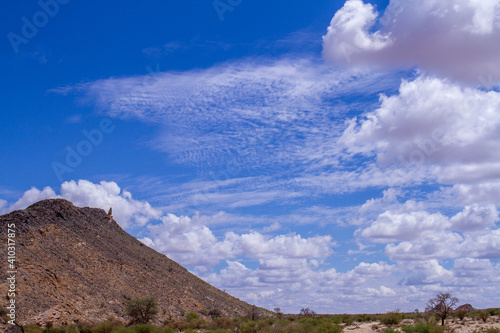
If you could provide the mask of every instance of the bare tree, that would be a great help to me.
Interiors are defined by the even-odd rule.
[[[306,317],[314,317],[316,314],[317,313],[309,308],[302,308],[300,312],[300,315]]]
[[[459,302],[458,298],[454,297],[448,293],[440,293],[434,298],[430,299],[427,303],[426,311],[434,312],[441,321],[442,325],[444,326],[445,319],[450,316],[453,311],[453,307]]]
[[[280,308],[279,307],[275,307],[277,308],[274,308],[274,310],[278,319],[282,319],[283,315],[283,313],[282,313]]]
[[[253,304],[249,310],[248,309],[248,313],[247,317],[251,320],[254,321],[259,319],[260,315],[258,308],[254,305]]]

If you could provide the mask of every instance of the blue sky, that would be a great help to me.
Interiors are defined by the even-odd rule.
[[[79,206],[112,207],[118,224],[146,244],[176,260],[202,278],[244,300],[271,309],[297,312],[304,306],[323,313],[406,311],[425,308],[425,301],[439,292],[448,292],[477,307],[499,306],[500,238],[497,207],[500,203],[499,107],[500,51],[500,0],[396,1],[329,1],[273,3],[258,1],[173,2],[165,1],[107,3],[52,0],[26,4],[8,3],[0,21],[1,38],[1,130],[0,212],[6,213],[45,198],[64,197]]]

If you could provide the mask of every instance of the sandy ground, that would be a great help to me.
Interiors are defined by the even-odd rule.
[[[481,332],[491,328],[496,328],[500,329],[500,320],[499,316],[493,316],[488,319],[486,323],[483,323],[483,321],[466,318],[462,321],[455,319],[446,320],[445,324],[449,328],[446,332],[463,333]],[[344,332],[349,333],[372,333],[379,332],[387,327],[377,322],[373,322],[369,323],[361,323],[359,324],[355,323],[352,325],[345,327]],[[410,319],[404,319],[397,327],[393,327],[396,331],[401,331],[401,327],[405,325],[413,325],[414,321]]]

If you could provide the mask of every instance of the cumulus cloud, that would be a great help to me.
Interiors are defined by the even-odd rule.
[[[207,219],[197,214],[191,217],[169,214],[161,219],[162,223],[148,226],[149,235],[141,240],[145,243],[149,244],[158,251],[162,252],[186,265],[199,267],[199,269],[207,269],[221,261],[233,259],[243,256],[249,258],[260,260],[281,260],[278,258],[307,259],[328,257],[332,252],[331,248],[336,244],[330,236],[317,236],[303,239],[300,235],[279,235],[272,237],[254,231],[249,233],[239,234],[232,232],[228,232],[221,238],[216,237],[211,229],[203,223]],[[271,262],[263,262],[264,267]]]
[[[458,184],[454,185],[452,189],[452,193],[456,195],[459,201],[468,204],[476,203],[491,204],[500,205],[500,182],[496,181],[487,181],[477,184]]]
[[[463,257],[496,259],[500,256],[500,243],[496,237],[500,230],[495,227],[499,216],[495,205],[487,205],[483,206],[475,204],[465,208],[450,218],[439,213],[430,213],[426,211],[418,211],[402,213],[396,213],[389,211],[382,213],[370,226],[358,230],[357,234],[373,242],[386,244],[385,253],[393,260],[423,260],[450,259]]]
[[[52,188],[46,187],[42,190],[33,187],[24,193],[21,198],[7,208],[4,208],[3,213],[7,213],[16,210],[20,209],[24,209],[32,204],[45,199],[55,198],[58,197]],[[7,206],[5,201],[5,206]]]
[[[468,183],[495,179],[499,176],[500,152],[497,148],[500,143],[500,115],[497,111],[500,107],[500,93],[482,91],[461,87],[441,79],[421,78],[411,82],[402,82],[398,96],[381,96],[381,104],[378,109],[365,115],[361,120],[352,119],[339,141],[353,154],[376,155],[379,165],[397,165],[402,168],[419,169],[425,170],[443,183]]]
[[[480,84],[491,85],[500,81],[500,60],[497,56],[500,52],[500,0],[455,0],[443,1],[425,0],[421,1],[409,0],[391,0],[382,17],[373,6],[360,0],[348,0],[333,18],[324,39],[324,47],[323,52],[326,59],[348,66],[363,67],[408,68],[416,65],[427,72],[438,74],[468,82],[476,86]],[[376,23],[380,23],[380,28],[376,28]]]
[[[454,230],[463,231],[470,231],[475,230],[482,229],[494,226],[498,219],[498,211],[494,205],[481,206],[477,204],[470,206],[466,206],[464,210],[451,218],[451,222]]]
[[[458,277],[466,277],[483,276],[487,276],[491,274],[494,268],[490,260],[484,259],[461,258],[455,260],[453,268],[454,274]]]
[[[437,232],[449,228],[451,225],[448,218],[438,213],[433,214],[423,211],[415,212],[399,214],[395,214],[391,212],[386,212],[380,215],[376,221],[369,227],[361,231],[361,235],[366,238],[369,238],[377,242],[384,242],[407,240],[413,240],[419,238],[422,234],[430,231]]]
[[[230,292],[238,297],[251,300],[271,309],[277,306],[286,311],[297,312],[302,307],[309,307],[315,310],[323,312],[359,311],[366,308],[367,302],[380,304],[384,310],[389,310],[392,302],[398,294],[400,296],[406,292],[397,285],[395,279],[390,277],[390,273],[394,271],[394,267],[383,262],[372,264],[363,263],[346,272],[338,272],[334,269],[320,270],[315,263],[304,259],[282,258],[259,260],[259,267],[252,269],[237,261],[228,261],[227,266],[218,273],[210,273],[204,276],[205,280],[217,286],[225,286],[229,288]],[[381,286],[380,279],[385,274],[387,283],[391,283],[394,287]],[[350,300],[356,299],[353,303],[345,302],[346,298]],[[300,296],[307,294],[307,298]]]

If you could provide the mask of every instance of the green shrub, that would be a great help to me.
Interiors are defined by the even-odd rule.
[[[163,327],[161,332],[164,333],[176,333],[177,331],[175,329],[168,327]]]
[[[69,333],[69,332],[66,328],[60,327],[50,327],[52,328],[47,328],[43,330],[43,333]]]
[[[134,333],[157,333],[159,330],[155,327],[151,325],[147,324],[139,324],[132,327]],[[129,333],[127,332],[122,332],[125,333]],[[115,333],[114,331],[113,333]]]
[[[343,321],[342,317],[338,315],[334,315],[334,316],[329,317],[329,320],[334,323],[337,324],[341,324]]]
[[[440,326],[434,325],[436,326],[431,326],[429,332],[430,333],[444,333],[446,329],[446,327],[441,325],[442,326]]]
[[[121,324],[115,321],[107,321],[99,324],[91,328],[90,331],[92,333],[111,333],[122,326]]]
[[[239,331],[242,333],[257,333],[259,328],[258,325],[258,323],[256,321],[248,320],[239,325]]]
[[[405,333],[429,333],[430,331],[431,326],[423,324],[419,324],[415,325],[406,325],[401,328]]]
[[[462,320],[468,315],[468,311],[464,310],[456,310],[454,314],[461,320]]]
[[[402,317],[400,313],[396,312],[390,312],[386,314],[380,316],[380,322],[385,325],[388,326],[392,326],[397,325],[402,321]]]
[[[135,299],[131,299],[126,302],[126,307],[125,314],[131,318],[131,324],[146,324],[154,318],[158,313],[158,305],[156,299],[153,297],[145,297],[147,298]]]
[[[198,314],[194,313],[195,312],[191,312],[186,315],[186,319],[190,321],[191,320],[195,320],[199,319],[199,318]]]
[[[113,330],[112,333],[136,333],[136,332],[133,328],[127,327],[122,327],[124,326],[120,327],[119,327]]]
[[[482,311],[478,313],[477,317],[483,321],[485,324],[487,320],[490,316],[490,313],[486,311]]]
[[[25,327],[24,326],[25,332],[26,333],[43,333],[43,328],[37,325],[30,325]]]
[[[343,314],[342,317],[342,322],[346,324],[347,325],[351,325],[354,321],[354,316],[352,316],[348,314]]]
[[[490,313],[491,316],[495,316],[500,314],[500,309],[498,308],[493,308],[495,309],[490,309],[486,310]]]
[[[399,333],[399,332],[390,327],[388,327],[381,331],[383,333]]]
[[[315,332],[322,333],[341,333],[343,332],[343,328],[340,326],[339,325],[327,322],[323,322],[317,326]]]
[[[377,320],[376,316],[369,314],[364,314],[362,315],[363,319],[363,322],[372,322]]]

